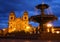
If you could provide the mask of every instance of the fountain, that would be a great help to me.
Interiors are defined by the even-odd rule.
[[[55,15],[51,14],[46,14],[45,15],[44,10],[49,8],[49,5],[45,4],[40,4],[36,6],[36,8],[41,10],[41,14],[33,16],[32,15],[29,19],[29,21],[33,21],[39,23],[40,28],[39,31],[40,33],[45,31],[44,28],[43,24],[45,24],[49,22],[51,22],[58,19],[57,18]]]

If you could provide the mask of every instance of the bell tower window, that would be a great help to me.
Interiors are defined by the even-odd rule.
[[[10,18],[13,19],[13,17]]]
[[[26,17],[25,18],[26,20]]]

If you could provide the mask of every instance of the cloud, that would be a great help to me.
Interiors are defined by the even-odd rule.
[[[21,17],[23,15],[24,10],[27,10],[29,14],[29,17],[33,15],[39,14],[39,11],[37,10],[37,12],[35,11],[35,6],[42,3],[42,0],[0,0],[0,24],[2,24],[2,25],[0,26],[2,29],[3,27],[7,27],[7,25],[4,26],[3,24],[7,24],[7,21],[8,21],[9,12],[12,11],[12,10],[15,11],[16,17]],[[51,9],[54,15],[56,15],[57,17],[60,17],[60,0],[43,0],[44,2],[45,3],[48,4],[51,7]],[[59,23],[59,20],[57,21]],[[1,22],[3,22],[1,23]],[[2,23],[4,23],[2,24]],[[6,22],[6,23],[5,23]]]

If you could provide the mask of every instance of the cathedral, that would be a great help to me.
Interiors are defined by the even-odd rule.
[[[16,18],[15,12],[11,11],[13,12],[10,12],[8,24],[8,32],[10,33],[16,31],[20,31],[24,30],[26,32],[32,32],[33,31],[33,27],[29,24],[28,12],[26,11],[24,12],[22,17],[20,18],[21,17]]]

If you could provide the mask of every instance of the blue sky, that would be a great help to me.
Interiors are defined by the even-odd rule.
[[[36,15],[40,13],[39,10],[36,9],[35,6],[42,3],[42,0],[0,0],[0,28],[2,29],[3,28],[7,28],[8,26],[8,20],[9,12],[13,10],[14,12],[15,10],[16,17],[21,17],[22,16],[24,11],[27,10],[29,14],[29,16]],[[60,0],[43,0],[44,2],[45,3],[49,5],[50,6],[49,10],[50,9],[49,11],[58,17],[58,20],[53,22],[53,25],[56,26],[60,26]],[[35,23],[33,22],[29,23],[33,25],[36,26],[38,24],[37,22],[36,25],[34,25]]]

